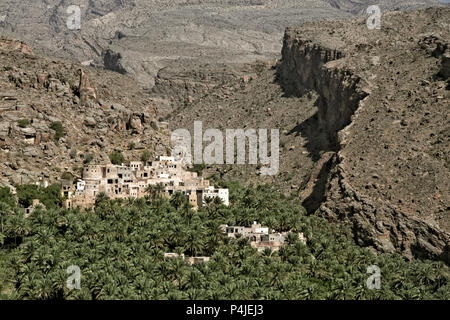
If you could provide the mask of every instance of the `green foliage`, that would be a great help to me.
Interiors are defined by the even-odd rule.
[[[159,198],[161,198],[164,192],[165,188],[163,184],[161,183],[159,183],[155,185],[148,185],[145,191],[152,200]]]
[[[119,165],[125,162],[125,159],[122,154],[118,151],[113,151],[109,156],[111,163],[115,165]]]
[[[157,131],[158,129],[158,128],[157,124],[153,121],[151,121],[150,123],[150,127],[151,126],[153,130]]]
[[[69,181],[73,181],[74,177],[72,173],[68,172],[64,172],[61,176],[61,179]]]
[[[14,272],[11,263],[11,253],[7,250],[0,250],[0,300],[14,299],[13,288],[14,280],[13,282]],[[1,240],[0,243],[1,245]]]
[[[15,199],[13,194],[11,193],[10,188],[6,187],[0,187],[0,202],[6,203],[6,204],[10,206],[14,206],[15,204]]]
[[[201,176],[204,169],[205,169],[205,165],[203,163],[201,164],[195,164],[190,168],[188,168],[188,171],[195,172],[199,175],[197,176]]]
[[[60,208],[62,204],[61,186],[56,184],[52,184],[46,188],[40,187],[36,185],[17,185],[16,188],[17,192],[18,202],[22,207],[27,208],[32,205],[33,200],[37,199],[48,209],[53,209]]]
[[[55,131],[55,135],[54,137],[57,142],[58,140],[64,136],[64,130],[61,122],[60,121],[56,121],[51,123],[50,128],[51,129]]]
[[[20,205],[25,208],[31,206],[33,199],[38,199],[39,197],[39,187],[36,185],[17,185],[16,187],[19,205]]]
[[[25,128],[30,125],[30,121],[27,119],[20,119],[22,120],[18,120],[18,123],[17,121],[19,127],[24,128]]]
[[[51,209],[60,208],[62,205],[62,203],[61,186],[57,184],[52,184],[54,185],[51,185],[46,188],[42,188],[41,187],[39,200],[40,200],[42,204],[44,204],[46,208]]]
[[[86,165],[90,163],[93,159],[94,157],[93,155],[89,153],[89,154],[86,155],[83,161],[84,164]]]
[[[96,196],[95,203],[95,207],[98,207],[103,205],[110,200],[106,193],[102,192],[101,192]]]
[[[150,152],[147,150],[146,150],[141,154],[141,158],[140,158],[142,162],[147,163],[147,162],[150,158]]]
[[[100,199],[94,211],[80,212],[76,210],[51,209],[46,211],[37,210],[27,219],[11,209],[5,209],[5,240],[13,250],[8,253],[8,263],[0,266],[14,283],[9,284],[17,292],[10,294],[22,299],[284,299],[450,299],[449,268],[444,263],[425,261],[406,262],[398,255],[374,255],[370,250],[356,246],[347,228],[315,216],[307,216],[299,203],[274,192],[268,187],[244,188],[229,182],[231,206],[211,205],[194,212],[180,195],[169,200],[162,197],[149,202],[144,199],[116,200]],[[228,222],[244,225],[251,224],[254,219],[277,230],[292,231],[287,244],[277,252],[258,252],[250,246],[246,238],[231,240],[221,233],[219,225]],[[66,286],[67,275],[66,270],[69,265],[79,265],[82,275],[81,290],[69,290]],[[370,265],[380,266],[382,277],[380,290],[366,289],[367,269]],[[207,264],[190,265],[182,258],[164,259],[164,252],[183,253],[188,256],[212,256]],[[302,231],[308,239],[306,246],[293,235]]]

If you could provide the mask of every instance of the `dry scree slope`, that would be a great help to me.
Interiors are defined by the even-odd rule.
[[[51,182],[59,178],[66,171],[77,175],[88,157],[92,156],[94,162],[108,161],[108,154],[114,150],[122,151],[127,158],[138,158],[145,148],[154,155],[168,153],[168,132],[158,122],[157,109],[146,93],[130,78],[113,72],[88,68],[66,61],[36,57],[29,46],[21,42],[0,38],[0,169],[1,173],[0,182],[4,185],[19,183],[34,183],[40,178],[47,179]],[[58,128],[53,126],[59,121],[62,125],[62,136],[58,139]]]
[[[90,60],[95,65],[105,66],[113,70],[130,73],[144,87],[152,87],[157,71],[179,60],[188,65],[191,61],[204,62],[249,62],[258,59],[278,56],[282,45],[281,41],[283,32],[286,27],[307,21],[342,18],[351,18],[354,14],[365,13],[367,6],[374,4],[369,0],[352,1],[346,0],[304,0],[300,1],[294,0],[178,0],[174,1],[158,0],[71,0],[37,0],[31,1],[3,0],[0,4],[0,32],[26,41],[39,51],[81,62]],[[421,7],[438,4],[438,0],[402,1],[383,0],[378,2],[382,11]],[[68,30],[66,24],[69,17],[67,10],[70,5],[79,5],[81,10],[81,31]]]

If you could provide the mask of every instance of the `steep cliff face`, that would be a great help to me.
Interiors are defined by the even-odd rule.
[[[283,62],[280,67],[280,74],[286,91],[291,94],[296,95],[302,95],[310,90],[316,91],[320,95],[317,103],[319,110],[318,115],[319,125],[329,133],[331,140],[337,132],[350,123],[351,117],[359,106],[359,102],[368,94],[360,85],[360,77],[350,72],[344,68],[326,63],[339,59],[344,55],[341,51],[321,46],[309,40],[301,39],[295,30],[287,29],[284,39],[284,45],[282,50]]]
[[[445,59],[429,52],[432,48],[422,45],[430,33],[447,48],[449,35],[438,28],[439,24],[448,22],[450,9],[430,9],[401,15],[397,13],[383,15],[382,30],[368,31],[364,20],[341,23],[335,21],[324,26],[317,23],[308,24],[296,29],[287,29],[285,34],[282,60],[278,68],[280,82],[287,94],[300,96],[311,89],[318,94],[317,133],[326,132],[328,139],[334,140],[335,152],[332,165],[327,161],[320,161],[327,176],[325,186],[312,190],[324,195],[312,195],[317,199],[326,199],[319,205],[313,206],[318,214],[348,223],[352,228],[357,242],[383,252],[399,252],[408,258],[429,258],[450,261],[449,250],[450,236],[449,231],[448,160],[448,117],[449,93],[446,89],[445,79],[437,76],[445,69]],[[435,22],[436,28],[430,28]]]

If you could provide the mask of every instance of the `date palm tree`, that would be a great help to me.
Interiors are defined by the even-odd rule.
[[[149,195],[151,200],[155,200],[156,199],[161,198],[165,191],[165,187],[164,184],[160,183],[153,185],[149,184],[146,189],[145,192]]]

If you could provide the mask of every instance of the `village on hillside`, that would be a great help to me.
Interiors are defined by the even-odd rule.
[[[101,165],[87,165],[83,171],[83,178],[76,181],[72,184],[63,185],[62,191],[65,198],[64,205],[66,209],[79,208],[89,208],[94,206],[96,197],[101,193],[106,194],[110,199],[129,198],[141,198],[148,195],[149,186],[154,186],[158,191],[168,197],[179,191],[186,196],[193,208],[197,209],[205,204],[208,198],[219,198],[224,205],[229,206],[229,193],[228,189],[214,187],[210,185],[209,181],[198,176],[196,172],[191,172],[184,169],[182,160],[171,157],[160,156],[158,160],[145,163],[141,161],[131,161],[128,166],[124,164],[118,165],[109,164]]]
[[[150,191],[156,192],[160,196],[164,196],[169,198],[177,192],[184,194],[194,209],[207,205],[208,199],[220,199],[220,203],[229,206],[229,190],[225,188],[217,188],[211,185],[209,180],[199,177],[197,173],[186,170],[182,158],[160,156],[158,160],[145,162],[141,161],[132,161],[125,165],[103,164],[87,165],[83,170],[83,176],[70,182],[62,184],[61,192],[64,199],[63,206],[67,209],[89,209],[95,206],[96,198],[102,193],[111,199],[141,198],[149,195]],[[251,246],[260,252],[266,249],[277,252],[286,242],[288,232],[280,233],[263,226],[255,221],[250,227],[227,225],[220,225],[221,232],[227,237],[233,239],[244,238],[248,239]],[[209,262],[210,257],[189,257],[185,260],[190,264]],[[31,214],[36,207],[43,206],[36,198],[26,212],[27,216]],[[180,257],[185,259],[185,257],[176,253],[165,253],[164,257],[169,259]],[[298,240],[307,243],[302,233],[298,233]]]

